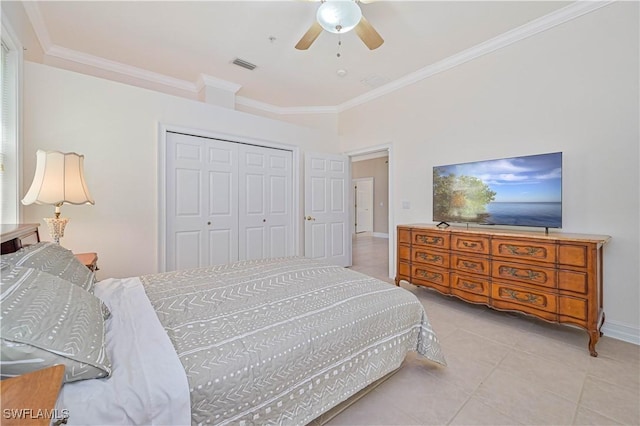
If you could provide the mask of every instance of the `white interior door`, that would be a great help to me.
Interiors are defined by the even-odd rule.
[[[240,161],[239,174],[240,183],[239,194],[239,254],[241,259],[256,259],[289,256],[293,254],[292,215],[291,211],[292,201],[292,152],[290,151],[246,145],[240,145],[239,152]]]
[[[238,222],[237,144],[206,138],[169,132],[167,136],[166,195],[167,210],[166,257],[166,270],[177,270],[226,263],[238,260]]]
[[[353,180],[355,191],[355,200],[356,220],[355,227],[356,233],[369,232],[373,232],[373,215],[374,209],[373,202],[374,180],[371,176],[370,178],[361,178]]]
[[[305,257],[321,259],[342,266],[350,266],[352,261],[351,256],[351,233],[349,229],[349,204],[350,162],[347,156],[315,153],[305,153]]]

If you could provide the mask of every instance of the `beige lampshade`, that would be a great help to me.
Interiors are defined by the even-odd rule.
[[[55,205],[59,206],[64,203],[75,204],[94,204],[94,201],[88,190],[84,177],[84,172],[83,168],[84,156],[76,153],[64,153],[56,151],[48,151],[38,150],[36,154],[37,162],[33,181],[30,188],[22,201],[24,205],[35,204]]]

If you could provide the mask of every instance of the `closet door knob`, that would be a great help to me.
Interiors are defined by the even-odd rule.
[[[207,225],[211,225],[211,222],[209,221],[208,220]]]

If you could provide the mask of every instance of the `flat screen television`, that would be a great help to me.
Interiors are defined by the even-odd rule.
[[[562,228],[562,152],[550,153],[440,166],[433,167],[433,222],[478,224],[487,225],[505,225],[554,228]]]

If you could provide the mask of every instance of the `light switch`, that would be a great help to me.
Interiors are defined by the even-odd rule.
[[[403,200],[402,203],[402,208],[405,209],[410,209],[410,202],[407,200]]]

